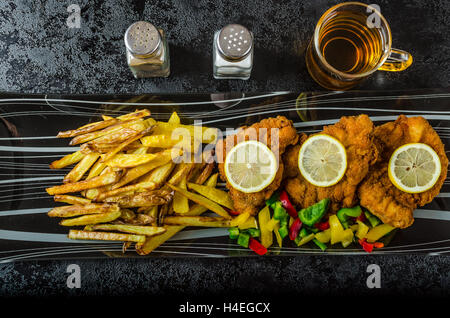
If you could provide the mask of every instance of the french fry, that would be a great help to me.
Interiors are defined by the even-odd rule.
[[[164,224],[169,225],[197,226],[200,227],[230,227],[230,220],[223,218],[216,217],[194,216],[168,216],[164,218]]]
[[[187,178],[187,176],[191,170],[194,166],[194,163],[180,163],[176,168],[173,175],[172,175],[168,181],[169,184],[173,184],[176,185],[180,183],[183,178]]]
[[[163,227],[145,226],[136,225],[114,224],[98,224],[94,225],[87,225],[84,230],[87,231],[103,230],[108,231],[116,231],[142,235],[148,236],[152,236],[164,233],[167,230]]]
[[[171,136],[174,130],[178,128],[186,129],[187,134],[194,138],[198,135],[203,143],[211,143],[215,142],[219,134],[217,129],[199,126],[176,124],[161,122],[158,121],[153,134],[163,134]],[[194,130],[198,129],[198,131]]]
[[[113,117],[105,115],[102,114],[101,116],[104,121],[114,119]]]
[[[141,131],[142,131],[144,127],[143,122],[140,128],[136,130],[129,128],[125,128],[121,129],[116,132],[103,136],[86,143],[82,145],[82,148],[87,147],[91,152],[106,153],[113,149],[118,145],[131,138]]]
[[[117,123],[119,121],[116,119],[112,118],[110,119],[97,122],[86,125],[74,130],[70,130],[61,132],[58,133],[57,137],[60,138],[64,138],[73,137],[84,134],[103,129]]]
[[[155,183],[158,187],[162,185],[166,180],[169,176],[175,166],[176,165],[172,162],[168,162],[168,163],[156,168],[139,179],[140,182],[151,182]]]
[[[136,215],[132,210],[128,209],[119,209],[121,210],[121,214],[120,218],[126,222],[129,222],[136,218]]]
[[[146,117],[151,115],[151,112],[147,109],[144,109],[140,110],[136,110],[135,112],[119,116],[119,117],[116,118],[122,121],[127,121],[133,119],[139,118]]]
[[[139,146],[138,148],[134,150],[129,150],[131,151],[130,154],[140,155],[143,154],[147,154],[148,148],[150,147],[143,146]]]
[[[149,215],[141,213],[138,213],[135,218],[125,222],[133,225],[145,225],[154,224],[156,219],[156,217],[153,217]]]
[[[125,208],[138,207],[148,207],[156,205],[162,205],[167,203],[171,201],[172,197],[172,192],[164,190],[154,190],[152,191],[148,191],[135,194],[125,195],[105,198],[103,202],[113,203],[117,203],[121,207]]]
[[[111,167],[122,168],[130,168],[144,164],[156,158],[158,156],[155,154],[116,154],[116,155],[106,162],[106,165]]]
[[[84,205],[78,204],[66,206],[56,207],[52,209],[47,213],[49,217],[68,217],[84,215],[106,213],[111,212],[115,212],[120,211],[119,205],[107,204],[98,204],[90,203]]]
[[[173,200],[173,209],[176,213],[183,214],[188,212],[189,210],[189,206],[188,199],[184,196],[178,192],[177,191],[174,195]],[[186,190],[186,177],[184,177],[179,184],[179,188]]]
[[[136,252],[140,255],[146,255],[150,253],[166,241],[172,237],[177,233],[185,228],[185,226],[163,226],[166,228],[166,232],[160,235],[148,238],[147,238],[145,242],[141,244],[136,244]],[[198,204],[196,204],[191,207],[189,211],[186,215],[193,216],[197,216],[207,211],[207,208]],[[204,185],[213,187],[217,185],[218,174],[216,173],[209,178]],[[151,213],[155,213],[155,209],[149,212]],[[157,214],[157,208],[156,211]]]
[[[171,150],[165,150],[157,154],[157,158],[145,164],[129,169],[119,182],[113,185],[112,189],[116,189],[121,187],[142,176],[146,174],[150,171],[154,169],[167,163],[172,160],[172,154]]]
[[[101,174],[107,166],[106,165],[106,164],[99,161],[97,161],[92,167],[90,170],[88,175],[86,179],[90,179],[97,176]]]
[[[120,211],[115,211],[103,213],[93,214],[80,216],[75,218],[61,220],[60,225],[65,226],[77,226],[93,224],[110,222],[116,219],[121,216],[121,211],[119,210]]]
[[[205,186],[212,187],[216,187],[218,179],[218,173],[214,173],[216,174],[211,175],[208,179],[204,184]]]
[[[78,204],[83,205],[91,203],[91,200],[84,198],[68,195],[55,195],[53,198],[55,202],[61,202],[71,204]]]
[[[197,177],[201,174],[202,170],[205,165],[205,163],[193,163],[192,166],[193,164],[192,170],[191,168],[187,177],[187,180],[190,182],[197,179]]]
[[[138,132],[129,138],[118,145],[113,149],[106,154],[101,156],[101,161],[105,162],[109,160],[115,156],[115,155],[133,142],[150,133],[153,128],[153,126]]]
[[[231,219],[231,217],[226,210],[224,210],[221,206],[207,198],[180,188],[176,186],[169,183],[168,184],[169,187],[185,196],[190,200],[202,205],[212,211],[227,219]]]
[[[208,178],[211,174],[214,168],[214,163],[210,163],[206,165],[202,171],[193,182],[197,184],[203,184]]]
[[[179,116],[178,116],[177,112],[173,112],[170,117],[168,121],[169,124],[180,124],[181,121]]]
[[[109,127],[105,129],[77,136],[72,139],[69,144],[71,145],[75,145],[87,142],[101,137],[109,134],[113,134],[125,128],[129,128],[133,130],[138,131],[142,130],[146,128],[143,119],[139,118],[140,119],[136,119],[127,121],[120,121],[116,124]]]
[[[101,193],[100,188],[96,188],[92,189],[84,190],[85,192],[85,197],[90,200],[93,200]]]
[[[99,202],[101,202],[107,198],[117,196],[126,193],[140,192],[145,191],[152,190],[156,189],[158,185],[151,181],[147,181],[149,182],[142,182],[135,184],[116,189],[100,193],[97,197],[95,197],[94,201]]]
[[[65,176],[63,180],[64,183],[71,183],[79,181],[83,176],[91,167],[99,157],[99,154],[95,153],[89,153]]]
[[[143,145],[147,147],[164,148],[170,148],[176,145],[182,141],[182,139],[181,138],[177,139],[173,139],[170,135],[165,135],[163,134],[159,135],[153,134],[153,135],[142,137],[140,140],[142,144]],[[187,146],[185,146],[189,147],[191,143],[189,139]]]
[[[193,183],[188,183],[188,188],[195,191],[201,195],[202,195],[217,203],[230,209],[233,209],[233,202],[231,198],[227,192],[221,190],[214,187],[210,187],[197,184]]]
[[[80,151],[76,151],[75,153],[69,154],[58,160],[54,161],[50,164],[50,168],[53,169],[60,169],[78,162],[80,161],[84,158],[85,154],[84,154]]]
[[[81,181],[74,183],[68,183],[48,188],[46,188],[47,193],[51,195],[78,192],[88,189],[98,188],[102,186],[114,183],[118,181],[122,173],[113,171],[109,173],[92,178],[92,179]]]
[[[94,232],[78,230],[69,230],[68,238],[72,239],[81,240],[96,240],[119,241],[125,241],[141,243],[145,242],[146,238],[144,235],[139,235],[119,233],[101,232]]]
[[[163,233],[159,235],[147,238],[146,239],[145,241],[140,244],[136,244],[135,248],[137,253],[140,255],[147,255],[166,241],[180,231],[186,227],[184,226],[164,226],[165,229],[166,227],[166,232]]]

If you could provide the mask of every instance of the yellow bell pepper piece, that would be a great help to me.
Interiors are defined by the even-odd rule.
[[[358,229],[358,224],[354,224],[349,227],[353,232],[356,232]]]
[[[356,237],[360,238],[358,239],[363,239],[365,237],[369,230],[369,227],[365,224],[362,222],[358,220],[357,222],[358,224],[358,228],[356,233]]]
[[[289,223],[288,227],[290,228],[293,223],[295,219],[291,216],[289,218]]]
[[[351,229],[347,229],[345,230],[339,234],[337,243],[338,242],[342,242],[344,244],[342,245],[347,244],[347,246],[352,242],[354,234],[353,233]],[[351,242],[348,242],[349,241]]]
[[[338,218],[336,215],[332,215],[329,217],[329,221],[331,236],[331,243],[332,245],[340,241],[340,240],[342,236],[342,232],[344,231],[343,227]]]
[[[275,231],[278,225],[278,229],[279,227],[279,220],[276,220],[273,218],[269,220],[267,224],[267,229],[271,231]]]
[[[375,242],[393,230],[395,227],[392,226],[388,224],[382,224],[370,229],[366,236],[368,242],[373,243],[371,242]]]
[[[258,228],[258,226],[255,217],[251,216],[243,223],[238,225],[238,228],[241,230],[243,230],[251,228]]]
[[[245,212],[240,214],[236,217],[231,220],[230,222],[230,226],[233,227],[238,226],[245,223],[250,216],[250,214],[249,212]]]
[[[268,223],[270,220],[270,211],[268,206],[266,206],[259,212],[258,217],[261,235],[261,244],[265,247],[267,248],[271,246],[273,242],[273,236],[272,232],[273,231],[268,228]]]
[[[331,236],[331,230],[330,228],[323,231],[319,232],[315,234],[315,238],[321,242],[322,243],[326,243],[330,242]]]
[[[178,112],[173,112],[170,117],[168,121],[168,123],[173,124],[180,124],[180,122],[181,122],[179,117],[177,113]]]
[[[308,236],[304,237],[298,242],[297,246],[301,246],[311,241],[315,238],[315,234],[313,233],[309,234]]]
[[[280,227],[279,222],[278,220],[273,229],[273,230],[275,234],[276,239],[279,247],[281,248],[282,246],[282,240],[281,236],[278,231]]]

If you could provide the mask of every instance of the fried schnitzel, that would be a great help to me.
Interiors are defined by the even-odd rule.
[[[351,207],[357,204],[357,188],[361,181],[365,178],[369,171],[370,166],[375,163],[378,158],[378,149],[374,143],[373,138],[374,125],[367,115],[361,115],[357,116],[343,117],[335,125],[325,126],[320,134],[326,134],[335,138],[340,141],[346,150],[347,156],[347,169],[343,178],[335,185],[328,187],[318,187],[305,180],[301,174],[298,167],[298,155],[301,145],[308,137],[304,134],[301,135],[299,144],[289,148],[283,156],[283,161],[285,165],[285,178],[286,176],[285,188],[294,204],[299,208],[305,208],[310,206],[323,199],[328,198],[331,200],[331,211],[334,212],[343,207]]]
[[[412,117],[408,118],[401,114],[395,122],[389,122],[383,125],[376,127],[374,134],[376,139],[382,148],[382,152],[378,163],[372,167],[366,179],[363,181],[358,190],[358,195],[360,200],[360,204],[365,207],[372,213],[381,219],[385,223],[389,224],[395,227],[405,228],[413,224],[413,210],[432,201],[435,196],[439,193],[442,186],[447,175],[448,159],[445,153],[444,146],[439,136],[427,121],[422,117]],[[404,192],[395,187],[389,179],[387,171],[390,157],[397,148],[407,143],[424,143],[433,148],[440,158],[441,166],[441,174],[437,182],[430,190],[420,193],[416,193],[412,194]]]
[[[219,140],[216,146],[216,154],[219,162],[218,167],[222,181],[227,181],[226,185],[233,201],[234,209],[242,213],[248,212],[254,216],[259,212],[260,208],[264,206],[265,202],[280,186],[282,179],[284,167],[279,157],[284,153],[287,146],[297,143],[298,137],[296,130],[293,126],[292,122],[282,115],[275,118],[268,118],[263,120],[248,127],[241,127],[236,134],[228,136],[225,139]],[[257,140],[264,143],[274,152],[279,163],[278,171],[272,183],[263,190],[255,193],[245,193],[237,190],[232,187],[227,180],[224,169],[224,163],[227,153],[238,143],[247,140]]]

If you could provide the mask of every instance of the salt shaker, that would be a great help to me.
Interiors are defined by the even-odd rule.
[[[135,78],[158,77],[167,77],[170,73],[170,69],[169,50],[166,38],[163,30],[157,28],[151,23],[143,21],[139,21],[132,24],[126,31],[124,39],[126,48],[126,52],[127,62]]]
[[[215,79],[241,79],[246,80],[250,78],[250,76],[253,64],[253,34],[248,29],[241,25],[235,24],[230,24],[215,32],[214,36],[213,51],[213,74]]]

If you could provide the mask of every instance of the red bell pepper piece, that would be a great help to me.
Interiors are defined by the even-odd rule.
[[[384,243],[380,242],[377,242],[373,243],[374,247],[377,248],[383,248],[384,247]]]
[[[240,214],[240,212],[239,211],[229,210],[228,213],[232,216],[236,216]]]
[[[321,231],[323,231],[329,228],[330,226],[328,220],[327,221],[316,223],[314,226]]]
[[[255,253],[259,255],[263,255],[267,253],[267,248],[265,247],[259,242],[255,239],[251,237],[249,241],[249,248],[255,252]]]
[[[298,218],[298,214],[296,210],[292,204],[291,203],[289,199],[286,191],[282,191],[279,197],[280,202],[281,200],[282,205],[286,210],[290,216],[294,218]]]
[[[289,237],[291,240],[295,240],[297,237],[302,226],[302,223],[300,219],[298,217],[297,220],[296,218],[290,227],[289,230]]]
[[[361,213],[356,219],[355,217],[355,222],[359,220],[359,221],[364,222],[367,220],[365,214],[366,213]]]
[[[371,253],[373,250],[374,246],[375,245],[367,242],[366,241],[365,237],[364,239],[360,239],[359,242],[360,244],[366,252]]]

